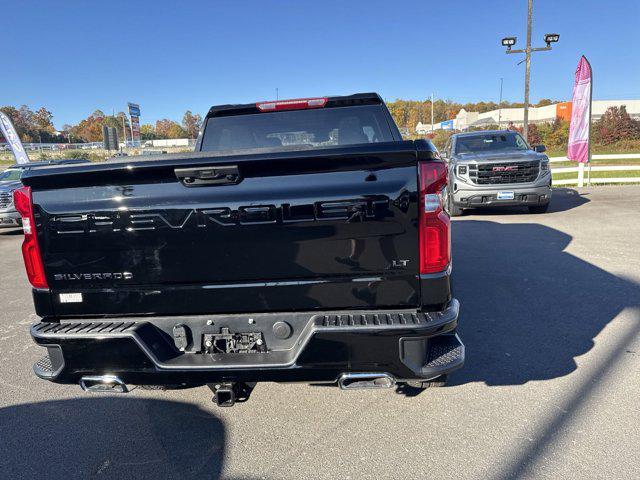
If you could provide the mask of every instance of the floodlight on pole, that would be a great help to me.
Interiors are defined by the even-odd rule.
[[[503,46],[507,47],[508,50],[511,50],[511,47],[515,45],[517,41],[517,37],[504,37],[501,42]]]
[[[559,34],[545,34],[544,36],[544,40],[549,48],[551,43],[555,43],[559,41]]]
[[[530,70],[531,58],[531,53],[539,51],[547,51],[552,49],[551,44],[559,41],[559,34],[555,33],[547,34],[543,37],[547,47],[531,48],[531,42],[532,22],[533,0],[528,0],[527,17],[527,30],[526,45],[524,49],[511,49],[516,42],[516,37],[504,37],[501,42],[506,49],[507,54],[525,53],[525,81],[524,104],[523,129],[523,134],[526,140],[528,140],[528,121],[529,99]]]

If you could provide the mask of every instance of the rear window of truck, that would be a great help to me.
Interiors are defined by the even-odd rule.
[[[351,145],[393,141],[394,139],[382,105],[366,105],[360,106],[338,107],[283,111],[230,116],[212,117],[207,120],[202,141],[201,151],[218,151],[298,146],[306,146],[312,148],[322,148],[330,146]]]

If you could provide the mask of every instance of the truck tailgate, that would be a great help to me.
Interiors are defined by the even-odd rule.
[[[371,145],[238,155],[190,154],[149,158],[132,157],[122,162],[42,169],[23,178],[25,184],[32,187],[37,230],[50,291],[36,293],[50,296],[50,316],[157,314],[190,314],[411,306],[419,305],[416,153],[411,141]]]

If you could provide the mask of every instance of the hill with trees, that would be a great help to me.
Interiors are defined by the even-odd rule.
[[[11,120],[14,125],[19,136],[24,143],[77,143],[98,142],[103,140],[102,126],[115,127],[121,141],[125,135],[127,140],[131,140],[131,134],[129,117],[125,112],[109,115],[98,109],[74,125],[64,125],[62,130],[58,131],[53,127],[53,114],[43,106],[34,112],[26,104],[20,107],[8,106],[0,108]],[[198,114],[194,114],[190,111],[185,111],[181,123],[168,119],[162,119],[153,124],[141,124],[141,140],[185,138],[196,138],[203,118]],[[4,140],[0,134],[0,142]]]
[[[121,136],[122,132],[130,140],[129,117],[124,112],[108,115],[100,110],[96,110],[86,118],[74,125],[64,125],[62,131],[57,131],[53,126],[53,113],[44,106],[34,111],[25,105],[18,107],[10,106],[0,107],[2,111],[10,117],[22,141],[26,143],[59,143],[66,142],[77,143],[102,141],[102,125],[115,127]],[[631,150],[640,151],[640,122],[630,117],[625,107],[610,107],[601,118],[592,125],[592,139],[595,146],[607,146],[609,150],[627,151]],[[387,103],[389,109],[400,129],[405,132],[408,138],[429,137],[440,149],[454,131],[436,130],[433,135],[421,136],[414,133],[418,122],[431,124],[431,100],[422,101],[398,99]],[[202,117],[187,110],[179,122],[169,119],[161,119],[152,124],[141,124],[141,140],[185,138],[196,138],[202,122]],[[569,123],[558,119],[550,124],[529,124],[530,143],[535,144],[541,143],[556,151],[566,150],[568,137]],[[468,111],[486,112],[500,108],[514,108],[523,107],[521,103],[502,102],[499,106],[496,102],[459,103],[448,100],[436,100],[433,105],[435,123],[451,119],[463,108]],[[545,106],[556,102],[550,99],[543,99],[534,106]],[[497,128],[497,125],[488,125],[486,129]]]

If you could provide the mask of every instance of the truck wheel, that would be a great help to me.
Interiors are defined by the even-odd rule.
[[[442,387],[446,386],[447,378],[446,374],[427,381],[413,381],[407,382],[408,385],[415,388],[425,389],[427,388]]]
[[[530,206],[528,207],[529,211],[529,213],[534,214],[542,214],[547,212],[549,207],[549,203],[547,203],[547,204],[535,206]]]
[[[452,217],[457,217],[462,215],[463,213],[463,209],[456,206],[454,204],[451,196],[449,196],[448,206],[449,214]]]

